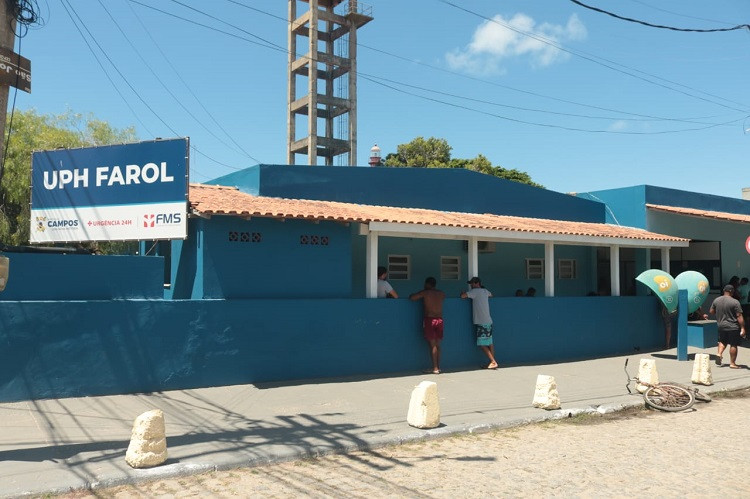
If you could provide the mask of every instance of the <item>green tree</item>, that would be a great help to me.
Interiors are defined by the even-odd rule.
[[[404,166],[417,167],[446,167],[450,159],[450,152],[452,148],[445,139],[417,137],[409,143],[397,145],[397,154],[390,154],[386,156],[385,166],[393,166],[400,167]]]
[[[117,129],[105,122],[88,115],[77,114],[70,111],[59,115],[40,115],[34,110],[16,111],[13,116],[12,127],[6,125],[6,134],[7,154],[0,179],[0,242],[7,245],[24,245],[29,243],[30,217],[30,179],[31,159],[32,151],[105,145],[135,141],[137,138],[135,128]],[[102,244],[88,243],[86,247],[104,252],[122,252],[133,244],[113,243]],[[9,115],[7,123],[11,124]]]
[[[404,167],[402,166],[421,167],[458,168],[466,169],[501,178],[538,187],[544,187],[533,181],[528,173],[515,169],[508,169],[498,166],[493,166],[489,159],[481,154],[472,159],[451,158],[450,152],[452,148],[445,139],[417,137],[409,143],[397,145],[397,152],[386,155],[385,166]]]

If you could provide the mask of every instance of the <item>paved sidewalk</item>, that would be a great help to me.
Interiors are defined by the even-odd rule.
[[[689,383],[694,362],[678,362],[673,350],[577,362],[443,373],[439,375],[404,375],[379,378],[345,378],[187,390],[151,394],[62,399],[0,404],[0,497],[63,491],[79,488],[105,487],[147,480],[284,460],[339,451],[379,446],[458,432],[476,431],[562,417],[582,411],[609,411],[642,404],[642,397],[627,394],[623,367],[625,358],[630,358],[630,374],[636,375],[639,358],[655,358],[660,379]],[[133,470],[123,461],[134,417],[155,407],[165,411],[169,457],[167,464],[148,470]],[[432,430],[416,430],[405,423],[411,391],[423,378],[438,382],[442,426]],[[557,412],[531,408],[537,374],[555,375],[563,408]],[[700,388],[707,393],[750,387],[750,369],[719,368],[712,364],[714,386]],[[714,353],[715,349],[689,349],[691,359],[695,353]],[[739,359],[742,363],[749,353],[741,348]]]

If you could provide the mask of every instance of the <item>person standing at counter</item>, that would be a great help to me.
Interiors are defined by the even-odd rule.
[[[443,307],[443,302],[446,296],[444,292],[436,288],[436,279],[433,277],[428,277],[425,281],[423,290],[410,294],[409,299],[413,301],[423,300],[423,335],[429,346],[430,355],[432,363],[432,369],[423,371],[424,373],[433,374],[441,374],[439,363],[441,350],[440,344],[443,338],[444,326],[442,315]]]
[[[379,266],[377,270],[378,279],[377,284],[377,298],[398,298],[398,295],[388,281],[386,280],[387,276],[387,270],[384,266]]]
[[[490,315],[489,304],[489,300],[492,296],[491,292],[482,286],[481,281],[479,277],[473,277],[466,283],[470,285],[470,289],[460,294],[461,299],[471,298],[472,302],[472,319],[477,345],[488,357],[490,361],[486,369],[495,369],[499,366],[494,356],[494,347],[492,335],[493,327],[493,322]]]

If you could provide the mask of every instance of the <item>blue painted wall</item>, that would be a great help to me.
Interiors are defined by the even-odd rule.
[[[576,194],[577,197],[605,203],[606,223],[646,229],[646,187],[645,185],[631,187],[589,192],[580,192]]]
[[[679,190],[648,185],[650,186],[645,186],[646,198],[646,203],[683,207],[740,214],[750,215],[750,201],[742,199],[719,196]]]
[[[93,300],[116,299],[159,299],[163,298],[164,258],[158,257],[63,254],[28,253],[9,253],[4,253],[10,260],[8,283],[4,291],[0,293],[0,301],[33,300]]]
[[[211,184],[234,186],[249,194],[276,197],[325,200],[376,205],[424,208],[448,211],[503,214],[528,217],[595,222],[604,222],[604,208],[600,203],[463,169],[434,168],[344,167],[289,165],[258,165],[206,182]]]
[[[420,329],[421,304],[407,300],[310,299],[290,300],[263,299],[259,300],[149,300],[0,302],[0,401],[128,393],[334,376],[416,372],[430,364]],[[496,347],[500,364],[537,363],[595,357],[655,348],[663,342],[663,331],[656,297],[531,298],[495,298],[490,303],[496,327]],[[446,369],[475,368],[486,362],[474,343],[471,328],[471,303],[454,297],[445,301],[446,336],[444,341],[442,366]]]
[[[351,296],[352,267],[351,240],[350,229],[346,225],[327,222],[318,224],[299,220],[282,221],[260,218],[245,220],[237,217],[219,216],[208,221],[200,219],[190,221],[192,238],[189,250],[184,243],[174,251],[180,254],[176,257],[177,277],[172,298],[179,299],[254,298],[331,298],[335,297],[344,298]],[[197,274],[196,282],[190,283],[191,277]]]
[[[750,215],[750,201],[746,200],[679,190],[648,185],[639,185],[630,187],[588,192],[577,193],[577,197],[603,202],[607,207],[606,214],[608,223],[617,223],[628,226],[643,228],[647,228],[646,211],[645,204],[653,204],[741,214]]]

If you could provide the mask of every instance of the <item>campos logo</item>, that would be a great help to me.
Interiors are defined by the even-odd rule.
[[[44,232],[45,230],[45,225],[46,217],[38,216],[36,218],[36,231],[39,232]]]
[[[180,224],[182,221],[182,213],[178,212],[168,213],[146,214],[143,217],[143,227],[147,228],[151,228],[159,226]]]
[[[79,226],[79,220],[75,219],[47,219],[47,217],[38,216],[36,219],[36,232],[44,232],[47,228],[52,229],[70,229],[75,228]]]

